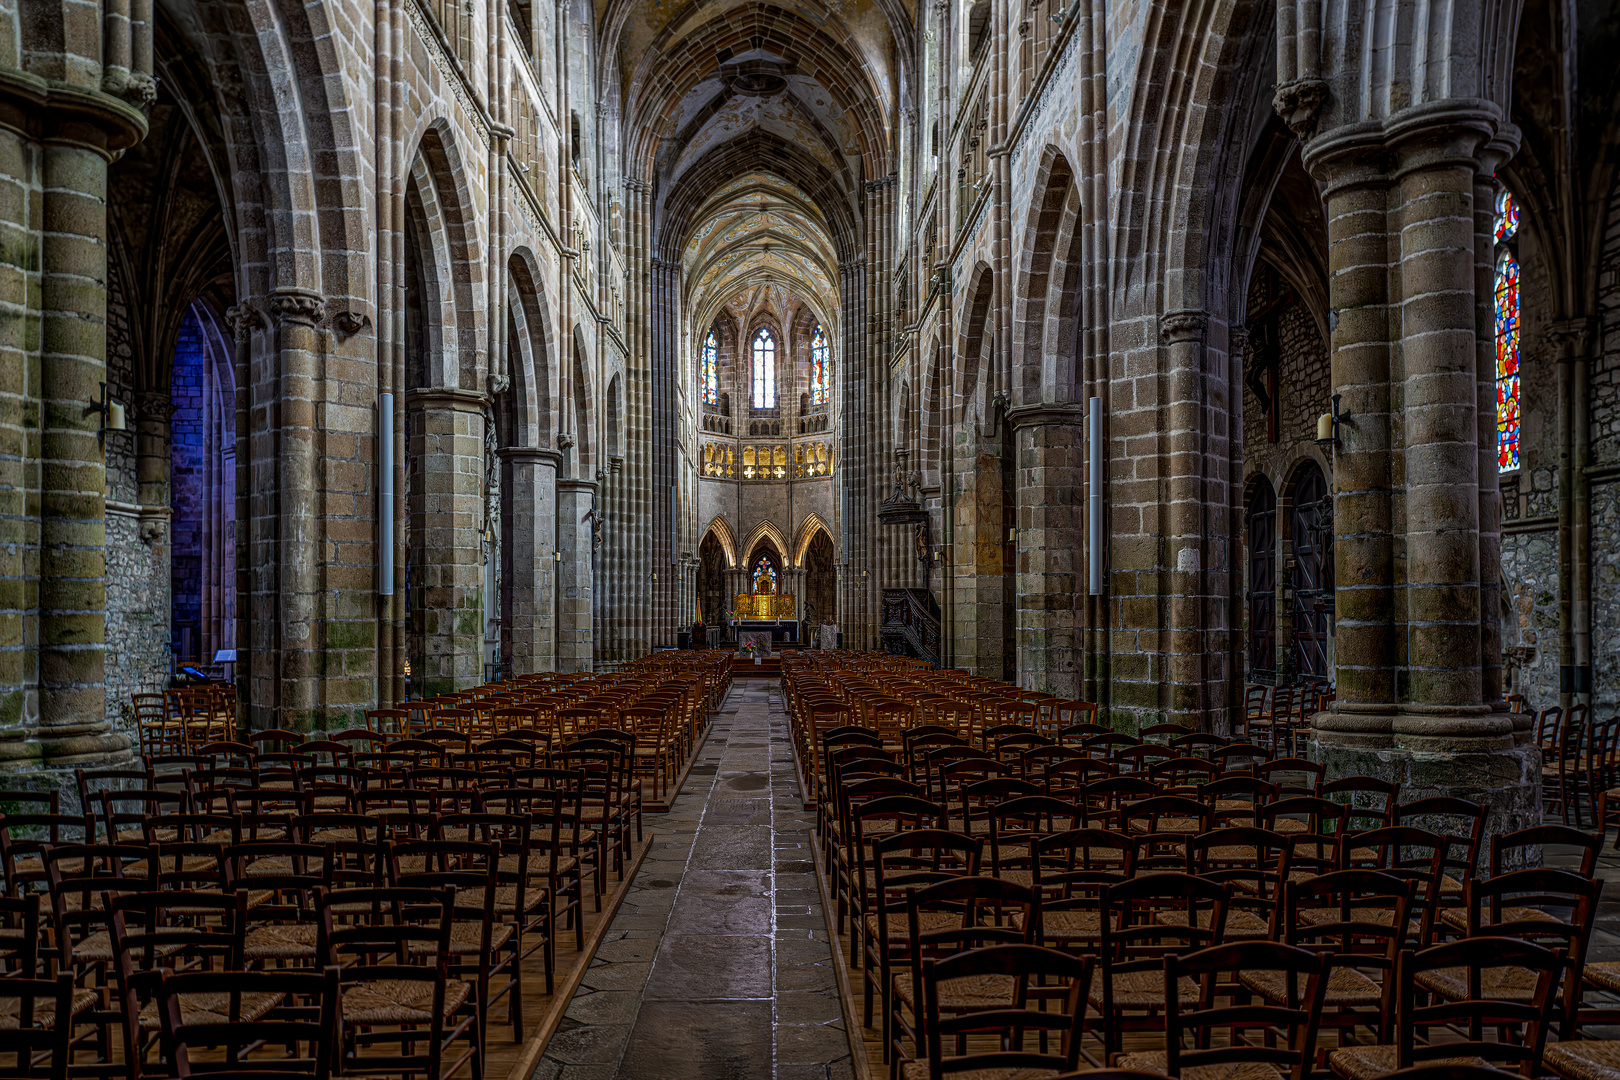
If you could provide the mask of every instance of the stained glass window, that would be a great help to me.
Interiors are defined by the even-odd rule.
[[[717,338],[715,332],[711,329],[706,338],[702,349],[701,360],[702,395],[704,404],[711,405],[718,405],[718,357]]]
[[[777,590],[777,571],[771,559],[765,555],[761,555],[755,564],[752,576],[752,592],[756,595],[774,595]]]
[[[1496,206],[1495,237],[1498,247],[1494,293],[1499,470],[1506,471],[1518,469],[1520,464],[1520,270],[1512,242],[1518,232],[1519,209],[1511,193],[1504,188],[1498,194]]]
[[[775,382],[775,363],[776,343],[773,336],[767,328],[761,328],[754,337],[752,345],[752,404],[755,409],[774,408],[777,404]]]
[[[818,324],[811,342],[811,375],[810,402],[812,406],[821,406],[827,404],[830,378],[827,338],[822,327]]]

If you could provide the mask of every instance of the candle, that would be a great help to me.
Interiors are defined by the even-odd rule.
[[[1333,440],[1333,419],[1331,413],[1320,414],[1317,424],[1316,439],[1319,442],[1328,442]]]

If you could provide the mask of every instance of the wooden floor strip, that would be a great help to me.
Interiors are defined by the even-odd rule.
[[[555,1034],[601,943],[651,846],[651,841],[642,841],[626,865],[625,873],[610,896],[604,899],[603,911],[593,915],[593,922],[585,939],[584,948],[575,954],[575,960],[551,997],[548,1009],[538,1031],[524,1042],[517,1058],[506,1074],[507,1080],[529,1080],[537,1067],[551,1039]]]

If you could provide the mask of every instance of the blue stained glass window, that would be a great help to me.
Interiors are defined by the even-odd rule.
[[[811,374],[810,403],[814,406],[827,405],[830,383],[830,369],[828,341],[823,328],[818,324],[811,342]]]
[[[753,594],[758,595],[774,595],[777,591],[777,571],[773,563],[767,556],[761,555],[756,562],[752,576]]]
[[[711,329],[706,338],[702,349],[701,360],[702,395],[704,404],[711,405],[718,405],[718,357],[717,338],[715,332]]]
[[[1520,268],[1511,243],[1516,237],[1519,220],[1519,208],[1510,192],[1504,188],[1498,194],[1496,205],[1495,236],[1498,247],[1494,295],[1499,471],[1510,471],[1520,468]]]

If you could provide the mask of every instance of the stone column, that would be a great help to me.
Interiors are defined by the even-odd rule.
[[[594,539],[596,519],[593,511],[597,487],[596,481],[567,478],[556,481],[557,547],[563,556],[558,569],[558,644],[557,671],[591,671],[594,665],[592,592]]]
[[[1012,526],[1003,483],[1004,455],[1009,451],[1004,441],[970,429],[972,419],[963,425],[955,451],[957,463],[954,472],[954,532],[951,565],[955,597],[954,618],[948,632],[955,638],[954,665],[981,676],[1003,680],[1010,665],[1008,634],[1012,600],[1006,593],[1008,530]]]
[[[0,126],[0,304],[7,316],[0,320],[0,739],[0,767],[31,760],[36,750],[20,742],[38,717],[37,690],[33,684],[38,662],[31,647],[33,610],[37,607],[37,576],[38,524],[30,512],[31,492],[38,484],[38,466],[30,446],[35,434],[29,375],[38,338],[39,243],[38,216],[41,193],[36,166],[37,144],[15,131]]]
[[[1395,144],[1398,211],[1403,420],[1406,557],[1405,706],[1393,730],[1413,741],[1462,735],[1493,737],[1505,730],[1482,700],[1479,612],[1479,542],[1476,320],[1474,308],[1473,182],[1481,133],[1464,124],[1424,127]]]
[[[1401,782],[1403,799],[1455,794],[1486,806],[1493,835],[1539,821],[1539,753],[1494,699],[1500,694],[1482,627],[1483,576],[1498,574],[1491,516],[1481,514],[1486,455],[1480,441],[1495,434],[1479,415],[1482,406],[1477,196],[1481,153],[1497,127],[1491,114],[1456,103],[1411,109],[1385,124],[1373,155],[1365,127],[1346,137],[1323,135],[1307,146],[1307,161],[1328,183],[1331,300],[1340,320],[1334,335],[1334,383],[1349,419],[1335,460],[1338,696],[1332,711],[1317,718],[1318,752],[1333,776],[1365,772]],[[1386,179],[1375,174],[1380,159],[1390,168]]]
[[[1077,663],[1079,652],[1076,598],[1085,592],[1083,553],[1086,472],[1085,407],[1078,403],[1045,403],[1020,406],[1009,412],[1016,446],[1015,489],[1019,494],[1017,517],[1021,552],[1017,573],[1017,666],[1020,686],[1069,698],[1078,696]]]
[[[1326,183],[1330,298],[1338,319],[1331,331],[1331,381],[1353,423],[1343,426],[1333,461],[1336,605],[1336,699],[1330,711],[1317,716],[1316,723],[1325,761],[1335,752],[1372,751],[1387,745],[1396,702],[1395,641],[1394,517],[1391,443],[1394,433],[1391,375],[1391,322],[1388,264],[1395,256],[1387,230],[1388,178],[1383,172],[1381,146],[1362,137],[1321,138],[1307,148],[1308,167]],[[1287,616],[1279,598],[1277,622],[1280,629]]]
[[[736,596],[741,593],[747,593],[751,591],[747,578],[749,573],[745,567],[729,568],[724,572],[725,590],[722,600],[723,606],[723,611],[714,617],[717,624],[721,621],[720,615],[727,611],[733,610]]]
[[[413,689],[425,697],[460,689],[481,682],[484,627],[482,544],[485,509],[483,496],[485,395],[456,388],[427,388],[406,393],[407,421],[411,426],[412,561],[413,569],[411,620],[421,654],[413,663]]]
[[[60,767],[99,762],[129,751],[129,737],[112,732],[105,717],[105,460],[100,436],[101,414],[87,411],[86,405],[100,401],[106,373],[106,186],[108,159],[102,153],[73,142],[45,142],[42,158],[41,328],[40,439],[39,672],[39,750],[48,765]]]
[[[801,622],[804,618],[806,590],[805,588],[806,572],[803,567],[791,567],[785,569],[782,593],[794,598],[794,612],[791,618]],[[805,632],[801,630],[801,642]]]
[[[512,658],[513,676],[554,670],[556,659],[554,653],[553,590],[556,579],[557,496],[555,491],[561,454],[555,449],[518,447],[500,449],[512,513],[504,525],[503,547],[509,553],[502,600],[503,651]]]
[[[312,730],[323,726],[324,627],[320,576],[322,515],[319,498],[322,485],[316,442],[320,408],[318,399],[323,346],[318,325],[325,315],[323,298],[313,292],[295,287],[278,287],[268,297],[275,320],[277,354],[274,461],[276,502],[274,544],[277,594],[271,607],[280,639],[274,668],[261,674],[275,682],[275,725],[292,730]]]

